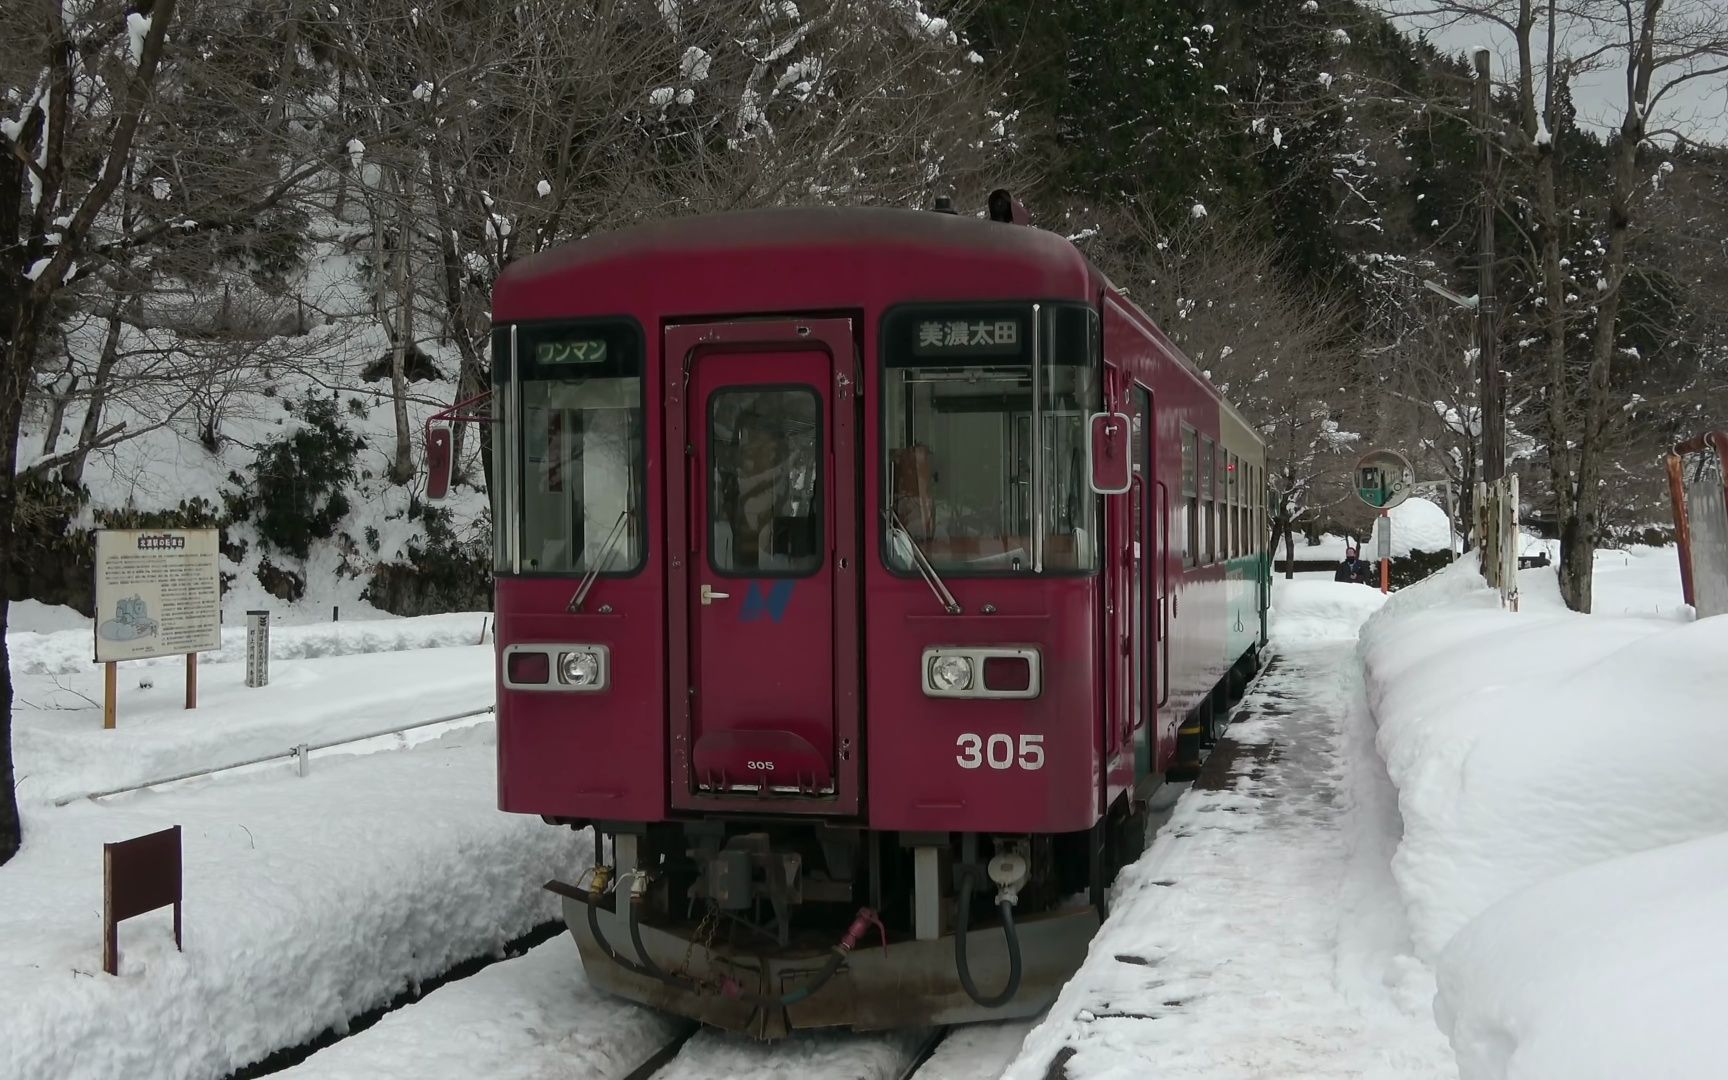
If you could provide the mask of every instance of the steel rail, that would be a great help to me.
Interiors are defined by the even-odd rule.
[[[921,1071],[934,1055],[938,1048],[951,1032],[951,1027],[944,1026],[933,1029],[920,1046],[910,1061],[897,1075],[897,1080],[910,1080]]]

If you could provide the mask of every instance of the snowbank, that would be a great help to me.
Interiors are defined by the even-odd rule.
[[[80,630],[87,636],[92,633],[92,620],[68,606],[44,604],[34,600],[11,600],[8,607],[7,627],[9,635],[24,632],[49,633],[59,631]]]
[[[1110,915],[1090,946],[1089,954],[1003,1077],[1007,1080],[1132,1080],[1244,1080],[1369,1077],[1379,1080],[1444,1080],[1453,1075],[1449,1051],[1432,1018],[1433,972],[1410,955],[1400,899],[1386,865],[1398,833],[1393,793],[1373,750],[1371,731],[1361,697],[1354,638],[1363,618],[1383,600],[1377,590],[1330,581],[1278,581],[1271,630],[1277,656],[1241,703],[1228,766],[1214,760],[1203,783],[1183,792],[1143,858],[1121,872],[1112,887]]]
[[[1438,1020],[1450,1032],[1462,1080],[1511,1077],[1617,1080],[1628,1077],[1711,1078],[1723,1076],[1719,1030],[1722,1003],[1728,1000],[1728,936],[1722,932],[1722,912],[1728,909],[1728,835],[1718,835],[1600,862],[1534,886],[1499,904],[1466,927],[1446,950],[1437,1005]]]
[[[1354,638],[1363,621],[1380,608],[1386,599],[1377,589],[1361,585],[1336,583],[1323,573],[1290,578],[1274,575],[1269,622],[1270,633],[1277,647],[1304,642]]]
[[[467,957],[485,954],[555,916],[556,906],[540,884],[580,865],[586,839],[533,818],[498,812],[490,725],[409,750],[319,764],[308,778],[277,774],[55,809],[26,807],[26,846],[0,873],[0,1076],[77,1080],[131,1076],[168,1080],[215,1077],[347,1020]],[[116,979],[101,973],[101,844],[178,824],[184,829],[184,953],[175,952],[166,910],[129,921],[120,928],[121,972]],[[573,975],[579,963],[572,948],[564,958]]]
[[[1392,551],[1392,557],[1403,557],[1415,552],[1444,552],[1454,547],[1452,529],[1447,513],[1442,507],[1424,499],[1412,498],[1390,510]],[[1364,556],[1372,557],[1378,554],[1378,537],[1382,519],[1376,517],[1368,540],[1361,549]]]
[[[444,614],[401,619],[383,618],[305,625],[271,626],[270,657],[277,660],[477,645],[482,642],[482,632],[492,618],[487,612]],[[86,627],[45,633],[17,632],[8,634],[7,642],[14,674],[78,674],[92,668],[93,638],[86,619]],[[221,650],[201,654],[200,664],[241,663],[245,658],[246,628],[232,625],[223,627]],[[184,665],[180,655],[127,662],[126,671],[136,666]],[[47,612],[70,610],[36,605]]]
[[[26,675],[16,678],[13,738],[20,801],[32,803],[79,796],[287,751],[302,743],[321,743],[488,706],[493,702],[494,649],[471,644],[467,647],[273,662],[267,687],[246,688],[244,664],[218,665],[200,673],[199,708],[184,710],[183,677],[176,668],[122,666],[116,730],[102,729],[102,669],[88,663],[75,675]]]
[[[1363,629],[1361,650],[1379,747],[1398,792],[1405,832],[1392,868],[1408,909],[1417,954],[1439,966],[1438,1014],[1453,1040],[1464,1078],[1651,1076],[1710,1076],[1681,1067],[1710,1051],[1720,998],[1697,990],[1724,968],[1688,919],[1728,884],[1720,840],[1728,825],[1728,730],[1722,704],[1728,697],[1728,619],[1682,622],[1676,573],[1660,615],[1575,615],[1562,607],[1551,569],[1522,573],[1523,611],[1506,613],[1467,560],[1393,597]],[[1649,610],[1666,557],[1605,552],[1604,559],[1651,563],[1621,584],[1611,572],[1597,579],[1601,611]],[[1674,1046],[1658,1041],[1642,1019],[1647,1009],[1668,1008]],[[1684,991],[1627,1006],[1658,971]],[[1645,903],[1660,897],[1676,921],[1668,926]],[[1654,892],[1645,874],[1659,871],[1669,885]]]

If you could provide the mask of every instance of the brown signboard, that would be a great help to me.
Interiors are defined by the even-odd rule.
[[[159,832],[104,845],[104,933],[103,966],[108,975],[116,975],[118,966],[117,927],[119,922],[172,904],[174,936],[177,948],[182,948],[182,858],[180,825]]]

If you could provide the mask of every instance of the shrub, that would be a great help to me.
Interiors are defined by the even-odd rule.
[[[260,450],[254,463],[250,480],[231,475],[240,488],[225,497],[234,518],[252,518],[263,543],[295,558],[307,559],[313,541],[330,538],[351,507],[342,489],[354,480],[354,458],[365,442],[342,424],[335,402],[308,395],[299,405],[301,424]]]

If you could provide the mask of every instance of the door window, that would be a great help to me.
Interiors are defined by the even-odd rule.
[[[820,475],[823,459],[818,397],[811,387],[751,387],[720,388],[709,397],[709,470],[708,505],[711,565],[718,574],[746,577],[802,577],[815,573],[822,565],[823,524]]]

